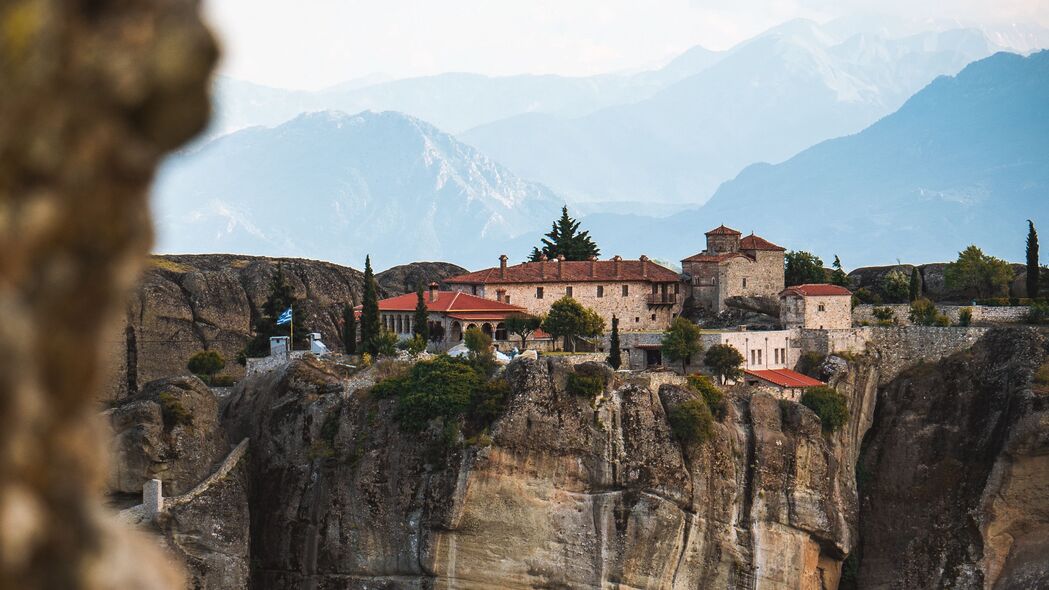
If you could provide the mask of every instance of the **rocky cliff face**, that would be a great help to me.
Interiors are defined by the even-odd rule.
[[[969,351],[955,355],[938,364],[920,366],[905,372],[883,389],[857,470],[862,499],[860,520],[861,542],[857,587],[861,588],[1037,588],[1049,586],[1049,473],[1049,396],[1042,385],[1032,382],[1032,376],[1046,360],[1046,342],[1037,332],[1022,330],[993,331]]]
[[[746,390],[735,392],[725,420],[715,425],[713,439],[701,445],[681,445],[671,434],[665,412],[692,393],[673,385],[651,386],[645,377],[616,383],[595,400],[574,397],[564,390],[569,366],[544,360],[515,362],[506,371],[513,393],[508,412],[492,428],[490,440],[442,446],[439,427],[422,437],[402,433],[391,419],[389,403],[369,399],[367,374],[347,383],[330,367],[315,361],[295,362],[284,371],[247,380],[233,397],[223,416],[233,437],[251,436],[250,477],[255,588],[332,587],[429,587],[578,588],[617,584],[634,588],[752,587],[777,588],[832,588],[855,539],[855,504],[847,436],[824,437],[817,417],[805,407]]]
[[[923,280],[923,294],[935,301],[945,302],[968,303],[977,296],[974,291],[948,289],[945,275],[947,263],[931,263],[917,266]],[[900,265],[857,268],[848,274],[851,289],[865,288],[878,292],[886,275],[893,271],[899,271],[909,278],[915,265],[901,264]],[[998,295],[1018,298],[1027,297],[1026,288],[1026,266],[1021,264],[1011,264],[1014,276],[1007,289]]]
[[[357,270],[324,262],[300,259],[283,259],[215,254],[153,257],[128,306],[123,329],[109,344],[112,368],[106,398],[117,399],[135,393],[147,382],[177,375],[188,375],[185,365],[192,353],[204,349],[218,350],[227,360],[227,373],[240,377],[244,369],[232,361],[251,337],[252,318],[257,317],[268,294],[271,280],[279,264],[297,296],[307,319],[306,325],[295,327],[321,333],[323,340],[333,348],[342,348],[340,322],[343,304],[361,300],[364,276]],[[465,271],[460,267],[443,263],[417,263],[394,268],[376,275],[383,297],[400,294],[404,285],[414,290],[415,280],[436,281]]]

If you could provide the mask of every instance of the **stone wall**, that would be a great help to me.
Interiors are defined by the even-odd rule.
[[[973,306],[939,305],[938,310],[949,317],[953,324],[958,324],[960,311],[968,307],[973,313],[972,324],[980,325],[1022,324],[1026,321],[1028,310],[1027,306]],[[858,325],[865,322],[873,325],[879,321],[873,314],[874,307],[892,309],[899,325],[910,325],[909,315],[910,311],[910,304],[893,304],[877,305],[863,304],[855,307],[852,312],[854,324]]]

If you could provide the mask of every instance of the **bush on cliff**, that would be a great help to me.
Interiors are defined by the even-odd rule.
[[[832,388],[825,386],[808,388],[801,397],[801,404],[814,411],[819,416],[824,432],[836,432],[847,422],[849,415],[845,397]]]
[[[713,384],[709,378],[704,375],[698,374],[693,374],[688,376],[687,380],[689,387],[701,395],[708,407],[712,415],[719,421],[723,420],[727,412],[727,408],[723,393]]]
[[[431,360],[418,362],[403,374],[390,376],[376,384],[372,389],[372,396],[378,399],[396,399],[393,416],[404,431],[422,432],[431,420],[442,417],[446,423],[466,417],[471,430],[483,430],[502,413],[509,396],[509,386],[503,378],[489,381],[481,371],[466,360],[441,355]]]
[[[910,319],[913,324],[921,326],[936,326],[945,327],[950,325],[950,319],[945,315],[940,313],[935,304],[930,300],[926,298],[921,298],[911,303]]]
[[[674,437],[683,444],[700,444],[706,441],[713,433],[713,417],[707,404],[703,399],[694,398],[685,401],[672,408],[668,414],[668,420]]]
[[[569,394],[581,397],[593,398],[604,391],[607,386],[608,382],[605,374],[595,367],[586,365],[576,366],[574,372],[568,374],[566,388]]]

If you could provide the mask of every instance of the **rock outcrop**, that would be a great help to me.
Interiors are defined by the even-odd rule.
[[[113,463],[107,487],[111,493],[140,495],[144,483],[151,479],[161,479],[165,495],[177,495],[187,492],[210,474],[216,465],[230,450],[218,423],[218,401],[214,394],[196,377],[179,377],[150,382],[139,394],[122,400],[106,413],[113,432],[111,440]]]
[[[397,266],[376,274],[376,281],[384,293],[388,296],[393,296],[406,293],[414,292],[420,283],[425,286],[435,282],[444,287],[443,282],[446,278],[468,272],[467,269],[454,264],[441,262],[416,262],[408,264]]]
[[[422,587],[582,588],[614,584],[637,588],[751,587],[759,579],[763,588],[832,588],[855,539],[854,491],[847,435],[829,438],[820,431],[819,420],[809,409],[748,390],[735,391],[725,420],[714,427],[713,439],[701,445],[681,445],[670,432],[666,409],[696,394],[667,384],[656,390],[637,380],[613,384],[597,399],[578,398],[565,391],[569,365],[554,361],[515,361],[505,371],[513,393],[506,414],[493,426],[489,440],[446,442],[438,424],[422,436],[403,434],[391,418],[391,402],[370,400],[366,388],[353,389],[327,364],[307,358],[278,371],[249,378],[238,387],[223,416],[231,437],[251,436],[250,474],[254,588],[292,588],[310,584],[356,588],[379,586]]]
[[[109,347],[112,371],[105,399],[117,399],[134,394],[146,382],[178,375],[190,375],[185,365],[191,355],[202,349],[217,350],[227,361],[226,373],[238,378],[243,375],[243,368],[233,361],[251,337],[253,318],[257,317],[270,291],[271,281],[279,265],[296,296],[300,298],[306,322],[295,329],[321,333],[324,342],[335,351],[342,348],[341,318],[343,305],[362,298],[363,274],[354,269],[320,261],[215,254],[154,256],[128,306],[123,328]],[[403,265],[375,275],[382,297],[401,294],[406,284],[413,292],[416,280],[441,282],[445,277],[466,271],[455,265],[434,262]]]
[[[1049,493],[1049,395],[1032,389],[1032,375],[1046,360],[1046,342],[1035,330],[993,330],[970,351],[959,353],[935,364],[924,364],[905,372],[881,390],[872,426],[857,469],[862,501],[860,524],[862,541],[858,562],[857,588],[973,588],[1015,589],[1049,587]]]
[[[931,263],[917,266],[923,280],[923,294],[934,301],[949,303],[968,303],[976,297],[975,291],[955,290],[948,288],[945,276],[947,263]],[[885,276],[893,271],[901,272],[909,279],[915,266],[908,264],[857,268],[848,274],[850,288],[854,290],[865,288],[875,292],[879,292]],[[1011,264],[1014,276],[1007,289],[1000,294],[1001,296],[1016,297],[1026,297],[1026,266],[1021,264]]]

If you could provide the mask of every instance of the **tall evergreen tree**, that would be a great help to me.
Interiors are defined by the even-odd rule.
[[[270,349],[269,338],[275,336],[289,336],[291,331],[291,324],[276,325],[276,319],[289,308],[293,309],[292,323],[295,327],[293,344],[303,345],[307,339],[308,330],[305,324],[305,316],[302,306],[298,304],[292,287],[288,282],[281,265],[279,264],[270,282],[269,293],[261,308],[262,315],[254,320],[254,336],[243,351],[244,357],[255,357],[268,356]]]
[[[579,231],[580,223],[569,216],[567,206],[563,206],[561,217],[553,223],[551,231],[541,240],[543,245],[542,249],[535,247],[529,257],[530,261],[538,261],[544,255],[551,260],[561,256],[570,261],[584,261],[600,254],[600,250],[589,235],[588,231]]]
[[[836,254],[832,266],[832,270],[830,278],[830,283],[844,287],[848,287],[848,279],[847,275],[844,271],[839,257]]]
[[[344,304],[343,313],[343,336],[344,346],[346,354],[356,354],[356,349],[357,333],[356,316],[354,310],[355,302]]]
[[[428,309],[425,301],[423,284],[420,280],[417,287],[417,303],[414,314],[413,325],[413,333],[421,337],[425,343],[429,338],[429,330]]]
[[[1038,236],[1034,225],[1032,221],[1028,220],[1029,226],[1029,230],[1027,238],[1026,249],[1027,275],[1026,274],[1027,293],[1029,298],[1037,298],[1040,293],[1040,272]]]
[[[917,267],[913,267],[910,279],[909,288],[909,301],[912,302],[916,301],[922,297],[923,289],[923,282],[921,273]]]
[[[614,314],[611,321],[610,349],[608,359],[608,363],[613,369],[618,370],[622,364],[621,349],[619,333],[619,320]]]
[[[374,356],[378,351],[377,339],[380,334],[380,319],[379,315],[377,286],[370,262],[370,256],[366,256],[361,321],[361,341],[363,350]]]

